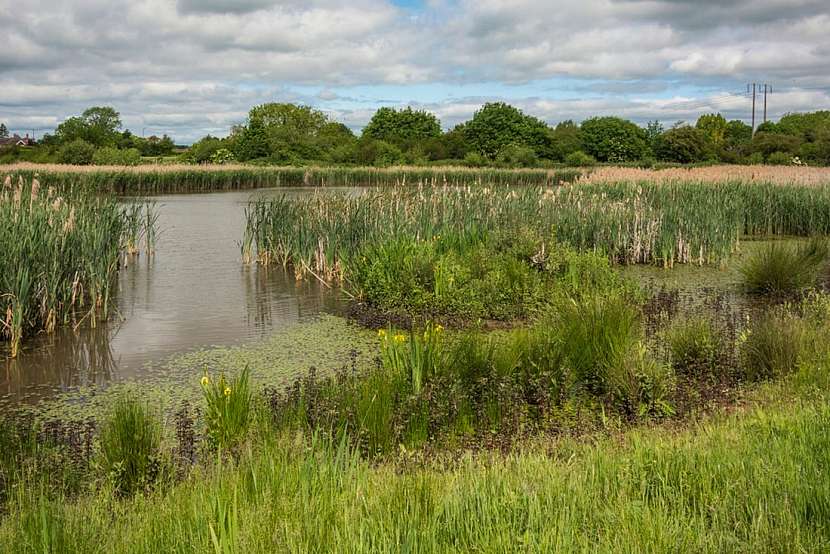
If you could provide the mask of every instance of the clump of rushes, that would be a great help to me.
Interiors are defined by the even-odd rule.
[[[746,290],[753,293],[775,295],[799,294],[816,285],[820,274],[826,266],[830,251],[826,240],[815,238],[806,243],[795,246],[778,242],[774,242],[764,246],[752,254],[740,269]]]
[[[739,349],[744,375],[750,381],[774,378],[792,373],[796,370],[805,350],[805,326],[801,319],[779,306],[768,311],[752,322],[739,337]]]
[[[113,198],[98,196],[80,187],[59,192],[54,187],[45,187],[36,179],[26,181],[6,176],[0,187],[0,309],[0,341],[9,343],[11,357],[17,356],[23,338],[32,333],[53,331],[60,325],[85,321],[94,326],[99,318],[106,318],[122,251],[131,247],[129,239],[132,216],[122,209]]]
[[[101,429],[100,442],[101,448],[100,465],[113,484],[117,495],[129,496],[152,485],[159,475],[162,468],[162,461],[160,457],[161,425],[151,413],[147,406],[136,400],[124,397],[115,402],[112,412]]]
[[[212,446],[224,450],[231,449],[239,444],[245,437],[249,427],[253,400],[249,380],[249,369],[247,365],[239,374],[231,379],[227,378],[224,373],[220,373],[218,378],[211,377],[206,370],[201,380],[201,385],[206,405],[205,415],[206,435]]]
[[[666,331],[664,336],[669,350],[672,365],[677,373],[689,377],[704,377],[724,369],[725,346],[723,336],[711,318],[703,315],[694,315],[676,319]]]

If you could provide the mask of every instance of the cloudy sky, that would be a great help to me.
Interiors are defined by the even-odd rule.
[[[112,105],[121,112],[125,125],[136,133],[170,134],[182,144],[207,134],[224,135],[232,124],[243,122],[249,107],[269,100],[312,104],[358,131],[378,107],[411,105],[434,111],[446,128],[466,119],[485,101],[505,100],[551,123],[596,115],[623,115],[641,123],[657,118],[667,125],[713,111],[748,120],[750,113],[746,82],[770,83],[769,114],[774,119],[787,112],[830,108],[830,3],[826,0],[381,0],[45,0],[0,0],[0,117],[13,131],[43,133],[90,105]]]

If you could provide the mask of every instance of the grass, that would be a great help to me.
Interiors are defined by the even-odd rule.
[[[118,495],[129,496],[152,485],[162,470],[160,451],[162,433],[160,424],[150,412],[149,408],[138,401],[123,396],[115,404],[109,418],[103,425],[100,438],[100,464],[102,470],[108,477]]]
[[[218,548],[232,552],[378,552],[385,551],[452,552],[486,551],[491,552],[563,551],[606,552],[681,551],[714,552],[822,551],[830,547],[830,486],[824,469],[830,461],[830,443],[824,430],[830,422],[830,410],[824,402],[751,409],[734,416],[724,416],[679,433],[660,429],[631,431],[621,440],[610,438],[590,442],[558,441],[550,451],[532,446],[513,454],[465,455],[442,469],[439,463],[407,469],[367,463],[343,443],[316,439],[309,444],[271,435],[266,428],[255,450],[246,451],[236,464],[205,468],[167,491],[118,502],[103,491],[72,502],[38,495],[15,495],[0,528],[0,540],[13,552],[38,552],[71,548],[73,552],[204,552]]]
[[[153,221],[141,221],[142,212],[150,213],[151,209],[140,203],[124,210],[111,198],[98,196],[75,189],[59,192],[53,187],[47,187],[36,179],[29,181],[20,176],[9,175],[4,178],[0,195],[0,328],[0,341],[9,342],[11,358],[17,355],[24,337],[37,332],[51,333],[57,326],[71,324],[77,326],[85,321],[94,326],[99,318],[108,317],[117,272],[122,262],[122,253],[136,248],[138,235],[152,236]]]
[[[826,240],[815,238],[804,244],[793,245],[775,242],[753,252],[740,269],[744,287],[748,292],[781,296],[801,293],[816,285],[820,275],[826,268],[830,252]]]

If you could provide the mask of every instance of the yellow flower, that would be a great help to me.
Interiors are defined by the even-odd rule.
[[[443,331],[444,329],[445,328],[441,325],[439,324],[435,326],[434,330],[439,333]]]
[[[394,341],[400,343],[402,343],[406,341],[406,336],[402,334],[396,334],[394,337]]]
[[[224,395],[227,397],[230,396],[231,392],[232,392],[230,388],[231,387],[225,387],[224,391]]]
[[[383,338],[387,337],[386,336],[386,331],[383,329],[379,329],[378,332],[378,337]]]
[[[209,375],[205,375],[201,378],[201,382],[202,386],[208,386],[210,383],[210,378],[207,376]]]

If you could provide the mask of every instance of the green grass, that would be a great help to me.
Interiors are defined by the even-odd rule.
[[[820,275],[826,268],[830,250],[825,239],[814,239],[806,243],[797,245],[774,242],[754,252],[740,268],[744,288],[750,293],[777,295],[791,295],[801,293],[816,285]]]
[[[393,464],[369,465],[343,444],[316,439],[309,445],[263,431],[260,441],[235,464],[209,466],[169,490],[119,502],[105,492],[84,497],[75,502],[34,494],[16,494],[0,527],[0,539],[7,550],[17,552],[69,551],[78,552],[207,552],[217,545],[231,552],[471,552],[669,552],[820,552],[830,548],[830,482],[825,471],[830,461],[830,441],[825,431],[830,421],[830,407],[823,401],[754,409],[715,419],[679,433],[660,429],[631,431],[621,440],[610,438],[584,443],[561,438],[547,449],[529,447],[513,454],[467,454],[443,469],[439,463],[402,470]]]

